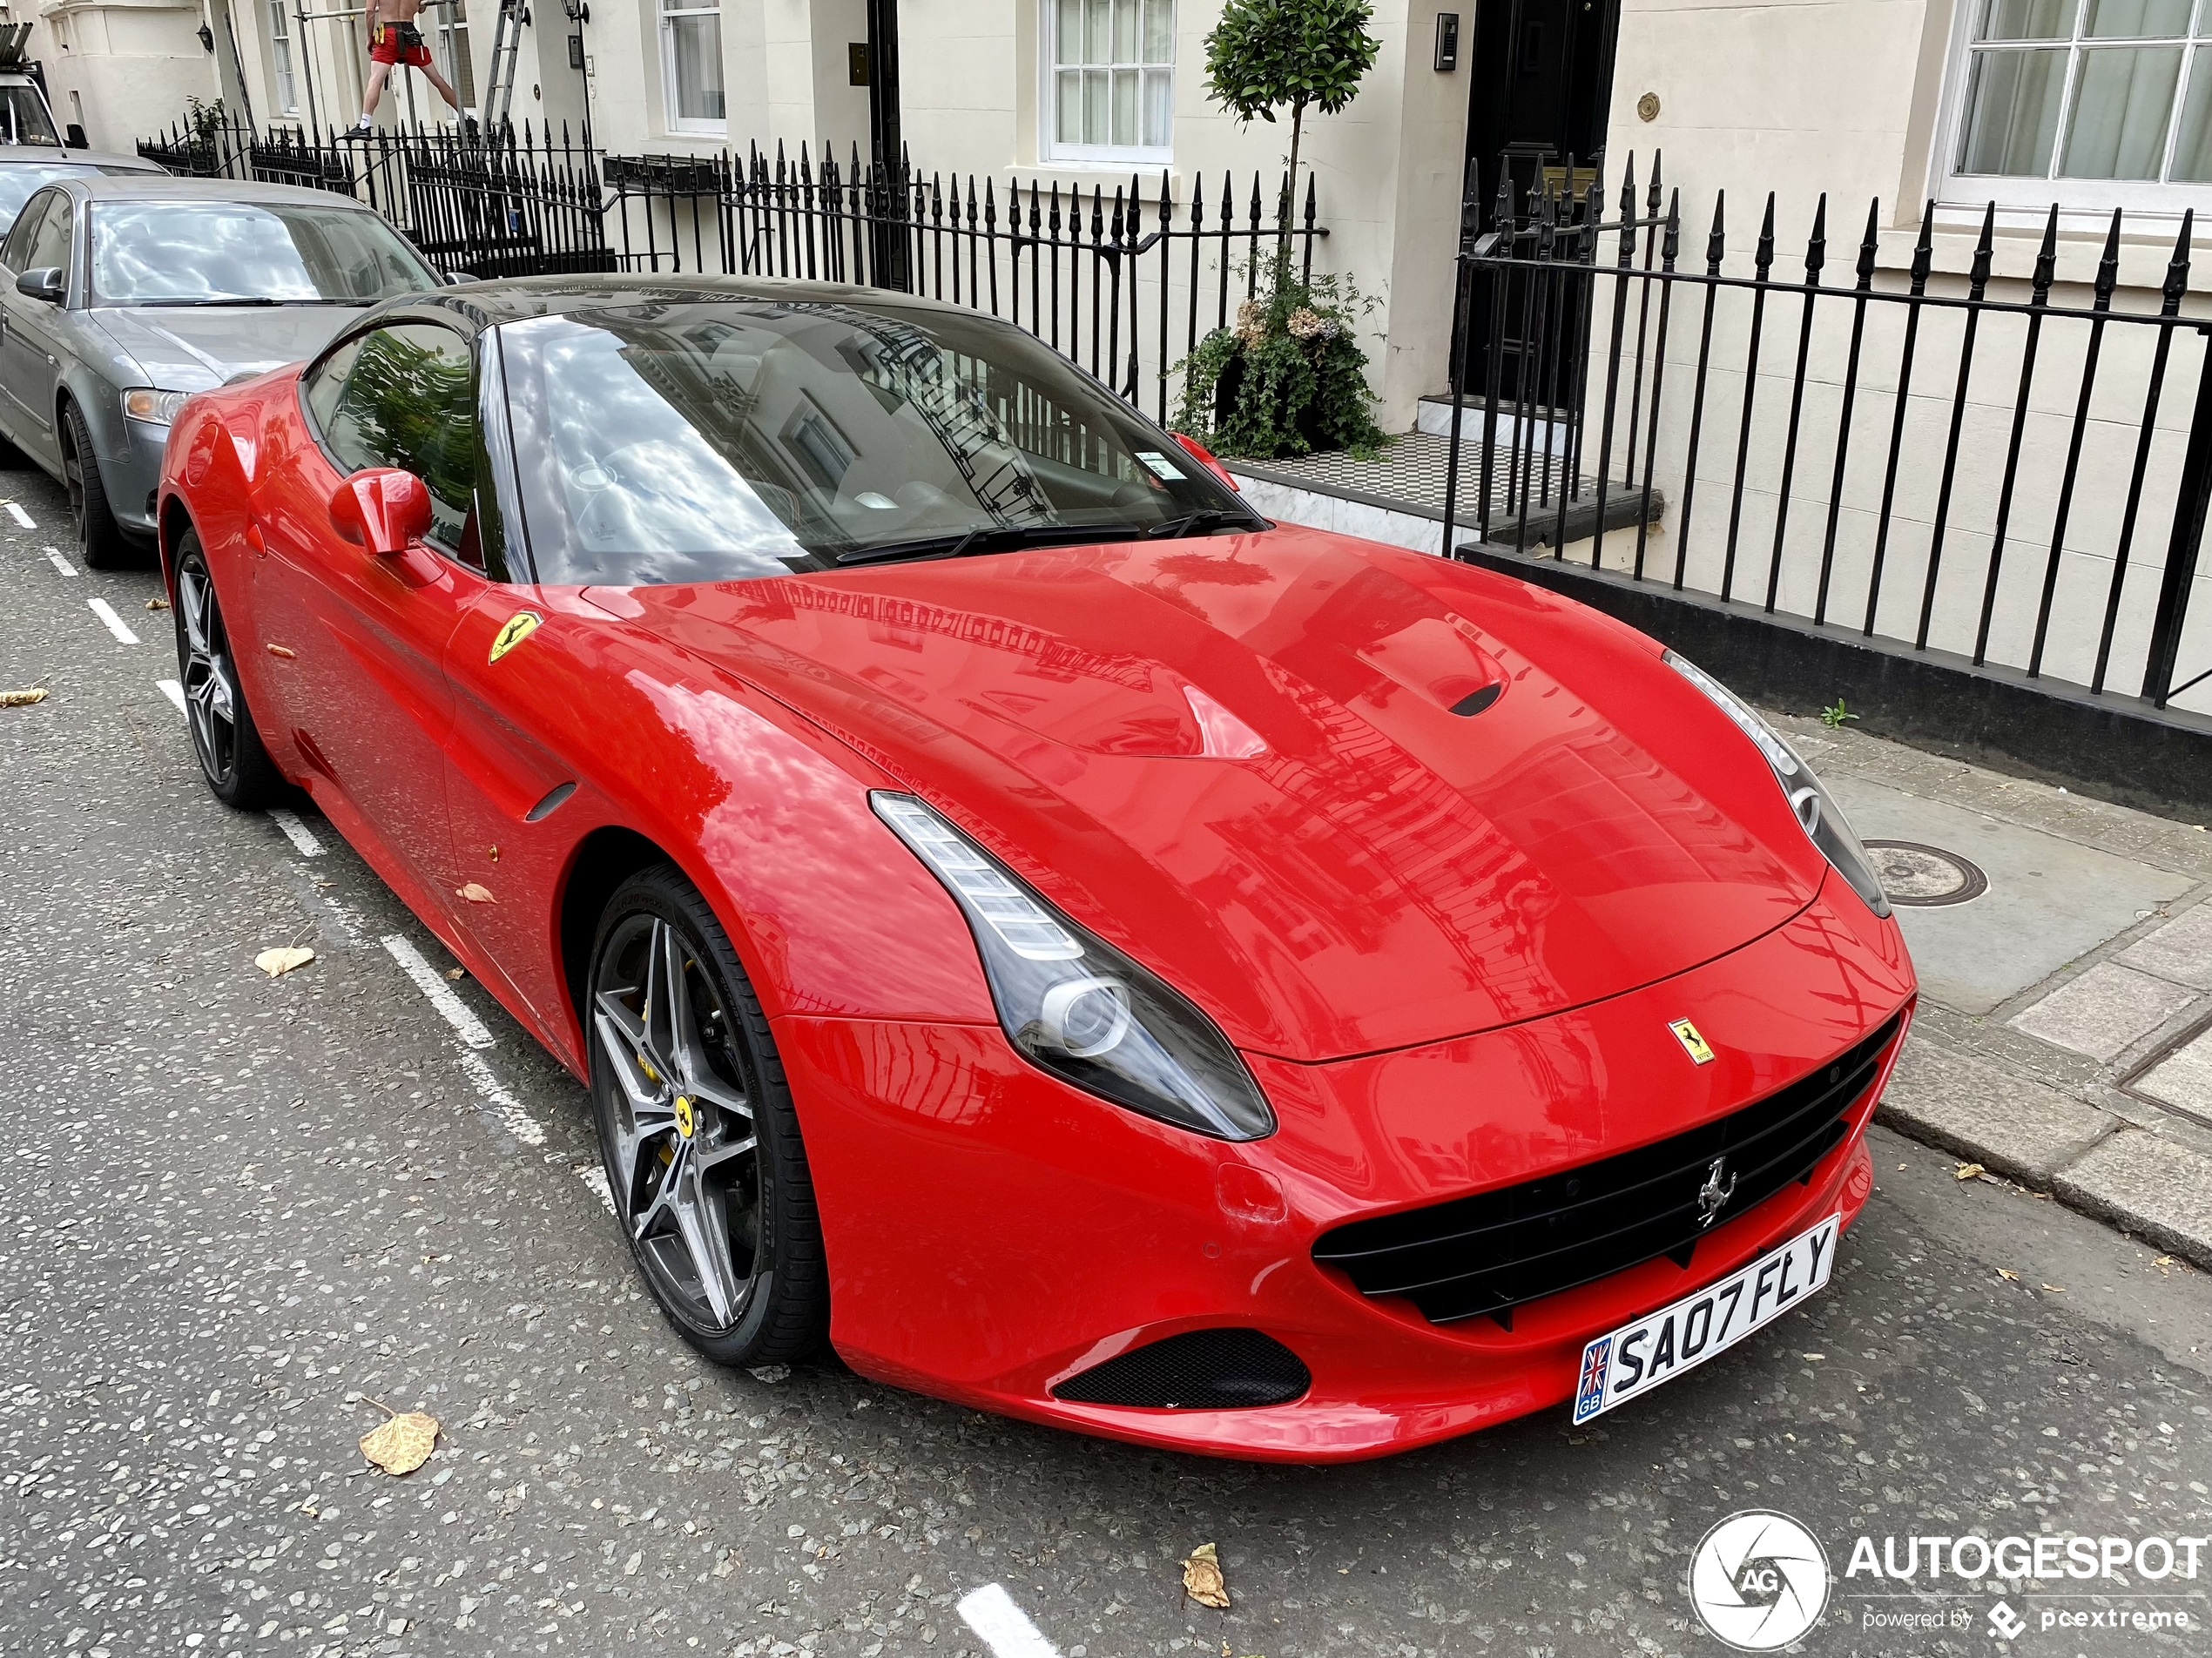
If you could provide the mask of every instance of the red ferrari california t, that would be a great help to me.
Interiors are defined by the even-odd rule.
[[[192,398],[168,441],[158,512],[192,738],[212,790],[242,808],[297,785],[518,1021],[588,1084],[618,1221],[658,1304],[703,1354],[743,1366],[795,1358],[825,1338],[860,1373],[996,1412],[1191,1452],[1317,1461],[1400,1450],[1567,1400],[1578,1420],[1642,1398],[1816,1292],[1871,1186],[1863,1135],[1915,999],[1908,956],[1860,845],[1801,756],[1724,688],[1648,638],[1561,597],[1442,559],[1261,519],[1200,448],[1169,435],[1025,332],[974,312],[826,284],[642,278],[534,279],[406,297],[368,313],[314,361]]]

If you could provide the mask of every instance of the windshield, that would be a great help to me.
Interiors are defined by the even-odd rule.
[[[1220,518],[1249,524],[1252,516],[1174,441],[1028,334],[992,318],[888,303],[704,298],[683,291],[620,309],[510,322],[499,331],[534,561],[545,583],[631,584],[745,579],[827,569],[868,556],[953,550],[971,532],[983,532],[961,551],[1035,542],[1104,540]]]
[[[179,200],[99,202],[92,207],[90,247],[93,303],[100,305],[188,305],[247,301],[359,305],[439,286],[435,274],[384,220],[370,212],[306,206]]]
[[[61,141],[36,86],[17,83],[0,85],[0,145],[60,145]]]

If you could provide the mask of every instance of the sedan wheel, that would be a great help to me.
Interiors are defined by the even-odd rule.
[[[186,532],[178,542],[175,606],[180,680],[194,748],[212,792],[227,805],[244,810],[266,805],[282,789],[281,780],[264,749],[237,678],[230,640],[212,579],[195,532]]]
[[[65,489],[80,556],[89,568],[105,570],[124,568],[136,562],[132,547],[113,516],[88,427],[80,411],[72,404],[64,410],[60,444]]]
[[[698,893],[665,866],[635,877],[617,893],[602,921],[590,985],[593,1089],[603,1154],[617,1214],[653,1296],[691,1344],[721,1362],[752,1365],[799,1356],[818,1338],[827,1310],[819,1232],[796,1120],[765,1024],[724,932]]]

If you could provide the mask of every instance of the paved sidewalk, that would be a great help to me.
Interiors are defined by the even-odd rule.
[[[1878,1116],[1891,1127],[2106,1221],[2202,1267],[2212,1269],[2212,832],[1806,719],[1773,716],[1804,750],[1866,839],[1892,898],[1923,983],[1919,1016]]]

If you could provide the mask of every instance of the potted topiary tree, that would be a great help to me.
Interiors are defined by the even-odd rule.
[[[1354,286],[1328,275],[1308,281],[1293,272],[1290,234],[1305,113],[1339,113],[1352,100],[1381,44],[1365,30],[1372,12],[1369,0],[1230,0],[1206,40],[1206,70],[1211,97],[1247,126],[1255,118],[1275,125],[1279,110],[1290,111],[1290,146],[1278,243],[1264,275],[1264,292],[1239,307],[1236,327],[1217,329],[1199,342],[1186,362],[1179,421],[1223,452],[1265,459],[1332,448],[1371,454],[1389,441],[1372,419],[1364,354],[1352,335],[1357,314],[1366,307]]]

